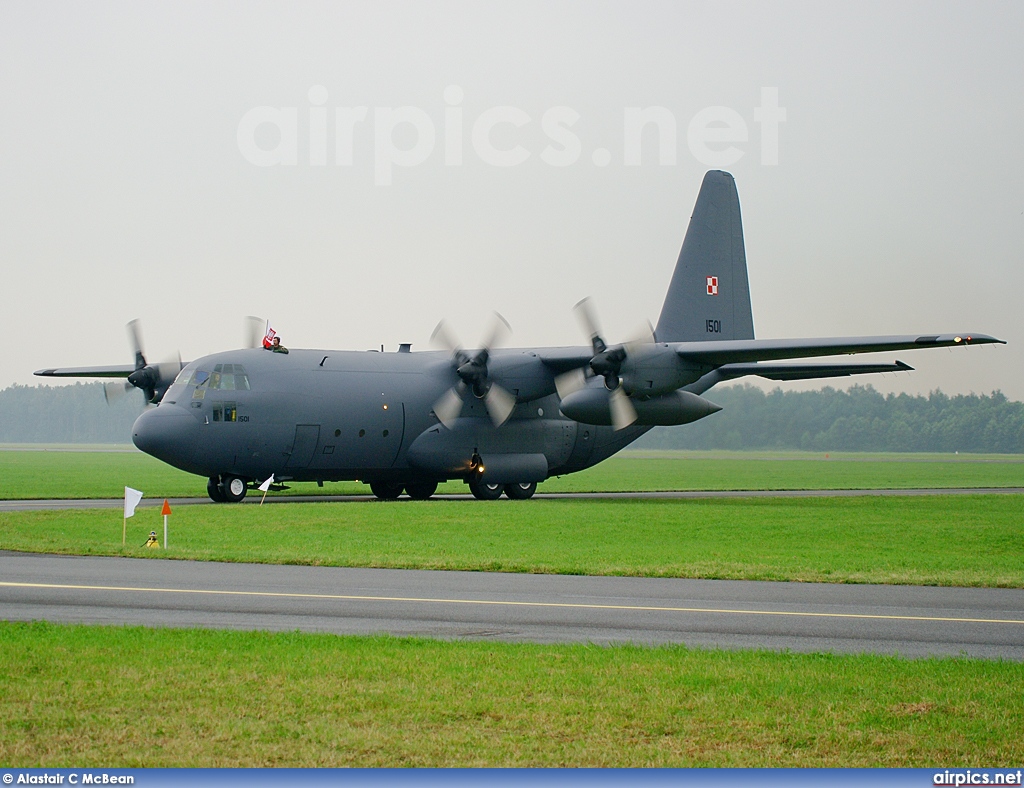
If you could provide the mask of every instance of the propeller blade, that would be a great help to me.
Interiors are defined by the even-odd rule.
[[[168,387],[173,382],[184,366],[181,360],[180,351],[176,358],[157,364],[157,369],[161,383],[167,382]]]
[[[586,386],[586,374],[584,368],[578,368],[562,374],[555,377],[554,381],[559,398],[564,399],[573,393],[580,390]]]
[[[484,398],[485,405],[495,427],[500,427],[506,422],[513,412],[516,402],[515,397],[509,392],[492,382]]]
[[[621,387],[623,386],[617,386],[610,394],[609,402],[610,406],[612,425],[615,431],[623,429],[634,423],[638,417],[637,413],[632,403]]]
[[[483,345],[483,350],[489,350],[501,344],[504,340],[511,332],[511,326],[499,312],[494,312],[492,322],[491,329],[488,336]]]
[[[595,354],[602,352],[608,348],[602,337],[600,329],[590,297],[586,297],[577,303],[573,308],[575,314],[581,326],[591,341],[593,349]]]
[[[258,348],[262,346],[262,340],[266,333],[266,321],[262,318],[255,316],[246,316],[244,324],[244,347],[249,348]]]
[[[138,319],[133,319],[126,326],[128,333],[130,342],[135,358],[135,368],[140,369],[146,366],[146,361],[141,340],[141,333]]]
[[[156,364],[157,380],[155,388],[155,394],[161,398],[166,391],[173,383],[184,366],[179,352],[176,359]]]
[[[108,405],[112,405],[122,400],[129,391],[134,388],[131,384],[126,381],[111,381],[104,384],[104,394],[105,400]]]
[[[430,343],[435,347],[445,349],[454,354],[461,350],[461,345],[450,332],[445,321],[441,319],[435,328],[430,338]]]
[[[637,348],[638,346],[655,344],[656,340],[653,327],[649,321],[645,321],[645,323],[636,330],[631,338],[624,343],[628,350]]]
[[[462,394],[460,390],[464,391],[464,386],[461,382],[458,386],[448,389],[434,405],[433,408],[435,414],[441,423],[448,429],[452,429],[461,412],[463,405]]]

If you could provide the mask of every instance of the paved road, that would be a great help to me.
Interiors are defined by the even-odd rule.
[[[738,490],[574,493],[539,493],[534,496],[538,500],[581,499],[623,500],[668,499],[754,498],[856,497],[865,496],[917,496],[995,494],[1024,495],[1024,487],[1006,487],[1002,488],[924,488],[902,489],[836,489],[814,490]],[[0,501],[0,512],[16,511],[109,508],[123,507],[123,499],[58,499],[6,500]],[[296,495],[267,497],[265,503],[356,502],[377,501],[373,495]],[[208,497],[170,499],[171,506],[206,504],[212,503]],[[433,500],[473,500],[470,494],[435,495]],[[143,499],[139,506],[162,506],[162,499]],[[243,503],[250,505],[261,503],[257,493],[247,497]]]
[[[811,651],[898,653],[905,656],[956,655],[1024,660],[1024,589],[980,589],[565,576],[228,564],[168,560],[54,556],[0,552],[0,614],[4,619],[185,627],[320,631],[352,634],[387,633],[451,639],[491,639],[504,641],[685,643],[692,646],[757,647]]]

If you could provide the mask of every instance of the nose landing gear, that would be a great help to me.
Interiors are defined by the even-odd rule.
[[[230,502],[234,503],[241,502],[245,497],[247,490],[247,483],[239,477],[229,474],[224,474],[219,477],[215,476],[209,478],[207,486],[208,496],[215,502]]]

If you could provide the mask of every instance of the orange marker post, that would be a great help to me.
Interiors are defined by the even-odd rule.
[[[162,510],[164,529],[164,549],[167,549],[168,533],[168,517],[171,513],[171,510],[168,499],[164,499]]]

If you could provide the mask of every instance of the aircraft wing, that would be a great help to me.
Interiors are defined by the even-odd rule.
[[[885,336],[807,339],[707,341],[673,343],[673,347],[682,359],[706,366],[720,366],[729,364],[838,355],[943,347],[977,344],[1006,343],[988,335],[963,333],[963,334]]]
[[[126,378],[136,370],[135,365],[117,365],[109,366],[52,368],[35,371],[33,375],[48,377],[90,377],[113,378]]]

